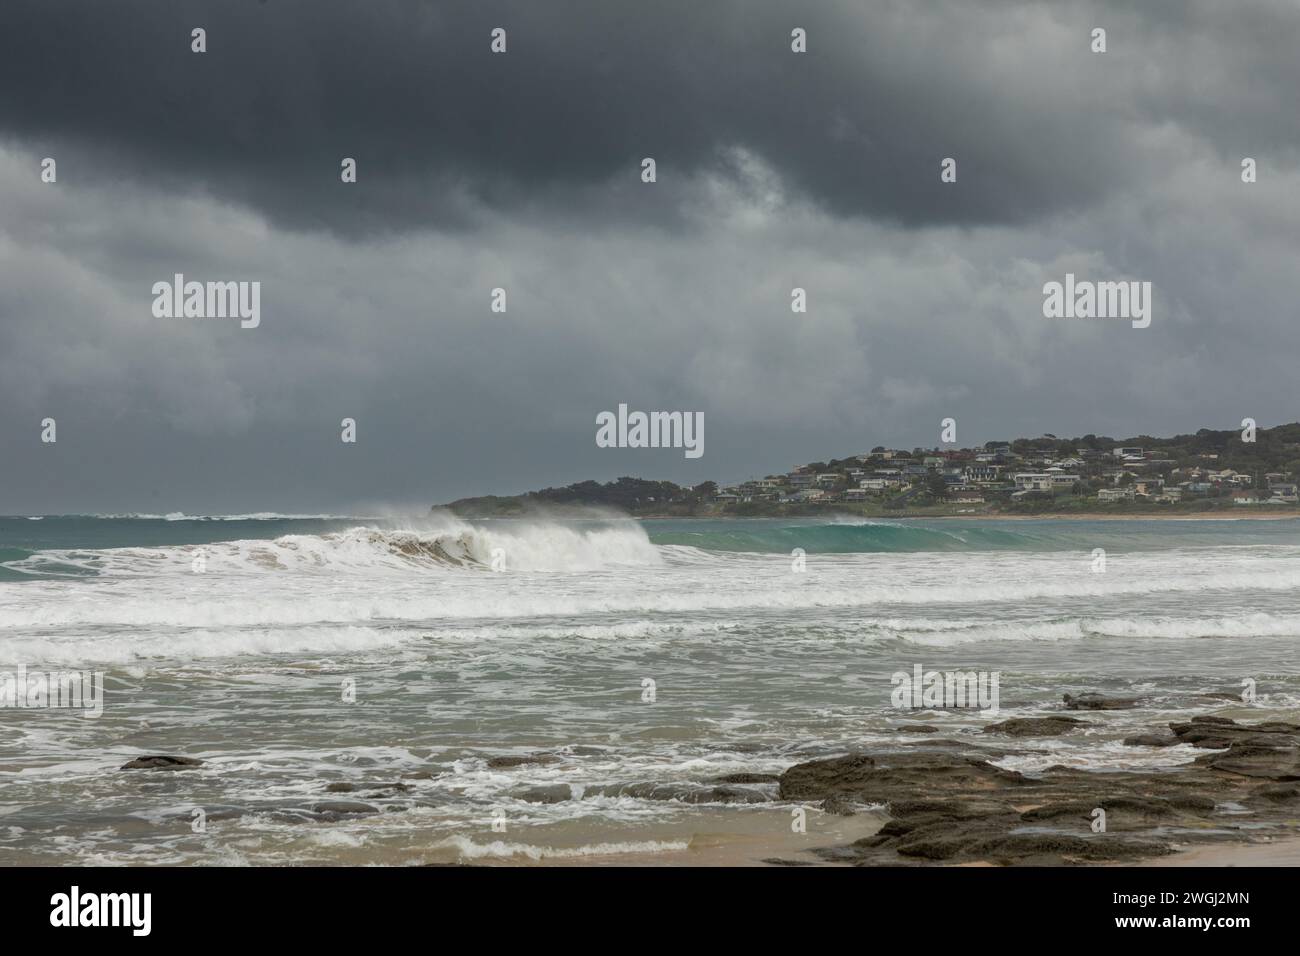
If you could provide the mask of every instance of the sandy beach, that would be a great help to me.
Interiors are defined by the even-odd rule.
[[[1164,867],[1283,867],[1300,866],[1300,836],[1254,844],[1235,846],[1229,845],[1197,847],[1180,852],[1173,856],[1153,860],[1141,865]]]

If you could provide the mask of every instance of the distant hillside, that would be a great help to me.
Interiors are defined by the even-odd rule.
[[[1296,506],[1295,483],[1300,472],[1300,422],[1256,430],[1253,441],[1245,441],[1241,430],[1210,430],[1166,438],[1144,435],[1121,439],[1094,435],[1062,439],[1053,435],[988,442],[978,448],[889,449],[879,445],[866,453],[805,464],[788,471],[721,488],[711,480],[692,487],[631,477],[608,482],[587,481],[515,495],[463,498],[443,506],[465,516],[507,516],[542,507],[552,511],[602,506],[635,515],[696,516],[801,515],[840,511],[869,515],[1092,512],[1203,512],[1252,505],[1270,508]]]
[[[485,496],[459,499],[444,506],[457,513],[487,516],[518,514],[539,507],[562,512],[567,506],[604,507],[632,513],[644,512],[694,514],[700,510],[708,510],[717,491],[714,482],[706,482],[691,489],[669,482],[623,477],[611,482],[584,481],[559,488],[548,488],[515,496]]]

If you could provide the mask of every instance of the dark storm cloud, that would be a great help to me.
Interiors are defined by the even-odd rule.
[[[884,444],[933,445],[941,418],[955,414],[961,444],[1036,433],[1134,435],[1294,420],[1294,357],[1300,350],[1300,141],[1294,107],[1300,15],[1289,3],[1147,2],[660,2],[399,3],[395,0],[3,2],[0,16],[0,511],[332,511],[381,501],[413,504],[629,474],[683,481],[732,480]],[[1151,329],[1043,319],[1041,285],[1067,273],[1152,281],[1156,309]],[[153,317],[149,287],[173,275],[263,282],[261,327]],[[640,408],[704,412],[706,455],[596,448],[595,415],[625,402]],[[649,154],[660,164],[654,188],[639,183],[639,160]],[[1241,156],[1260,159],[1259,183],[1240,182]],[[1087,52],[1091,27],[1107,28],[1109,53]],[[509,53],[489,54],[489,30],[509,30]],[[341,157],[359,160],[360,182],[339,183]],[[938,182],[942,157],[958,158],[958,184]],[[358,419],[358,445],[339,443],[342,417]],[[809,54],[788,51],[792,27],[808,29]],[[58,157],[58,184],[40,182],[43,156]],[[508,289],[509,313],[489,312],[489,291]],[[208,54],[188,50],[193,26],[208,29]],[[808,289],[809,313],[790,313],[793,286]],[[58,444],[38,441],[43,417],[58,419]]]
[[[665,190],[700,170],[726,170],[729,149],[747,148],[833,215],[885,217],[906,224],[1018,222],[1095,201],[1118,186],[1157,173],[1133,141],[1129,124],[1144,119],[1184,122],[1204,131],[1221,122],[1263,147],[1279,135],[1264,114],[1291,128],[1286,90],[1295,88],[1295,18],[1268,4],[1252,19],[1202,3],[1121,4],[828,2],[536,0],[516,2],[250,2],[186,2],[6,0],[0,19],[0,131],[28,142],[76,150],[68,176],[114,176],[246,202],[293,228],[325,227],[349,233],[464,224],[479,205],[516,212],[539,204],[602,223],[613,217],[662,218],[637,187],[640,158],[655,156]],[[936,190],[938,162],[947,155],[959,158],[961,189]],[[1106,56],[1084,56],[1090,28],[1101,23],[1115,34]],[[1195,93],[1208,54],[1223,73],[1210,98]],[[347,155],[360,162],[358,188],[339,190],[339,160]],[[1194,40],[1198,17],[1222,33],[1208,50]],[[195,25],[208,30],[208,53],[191,54],[188,34]],[[810,53],[790,54],[790,30],[808,29]],[[508,29],[509,53],[489,53],[490,29]],[[1268,92],[1225,98],[1234,83],[1257,84]]]

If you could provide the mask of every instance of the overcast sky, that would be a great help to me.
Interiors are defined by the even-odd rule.
[[[630,475],[682,481],[743,479],[880,445],[933,446],[950,415],[962,446],[1025,435],[1160,434],[1297,420],[1300,344],[1300,9],[1287,0],[1102,2],[657,0],[371,1],[345,0],[5,0],[0,5],[0,513],[354,511]],[[1151,281],[1153,323],[1044,318],[1042,285],[1070,273],[1089,279]],[[188,279],[261,281],[261,323],[153,317],[151,285],[180,271]],[[597,449],[595,416],[623,402],[633,409],[703,411],[705,451]],[[357,158],[358,182],[340,182],[341,158]],[[340,442],[341,418],[357,419],[357,444]],[[1242,157],[1258,160],[1258,183],[1241,182]],[[489,311],[491,289],[507,289],[508,312]],[[1107,53],[1090,52],[1092,28],[1107,29]],[[940,182],[942,158],[957,159],[957,183]],[[794,286],[807,289],[808,314],[790,310]],[[641,158],[656,158],[658,182],[641,182]],[[790,52],[793,28],[807,29],[807,54]],[[207,53],[191,53],[192,28],[207,29]],[[507,53],[490,52],[492,28],[507,30]],[[44,417],[57,420],[57,443],[40,443]],[[42,158],[57,160],[57,183],[41,182]]]

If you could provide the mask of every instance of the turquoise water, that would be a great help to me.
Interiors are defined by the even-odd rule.
[[[1114,551],[1266,544],[1300,544],[1300,521],[1201,520],[971,519],[900,520],[748,519],[724,520],[646,521],[651,540],[657,544],[691,546],[709,550],[768,553],[787,552],[796,547],[818,553],[856,553],[998,551],[1055,551],[1090,550],[1099,546]]]

